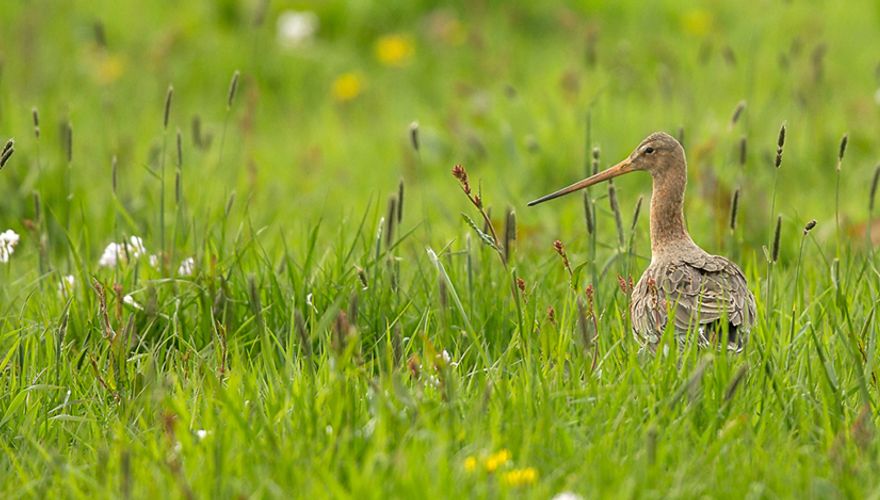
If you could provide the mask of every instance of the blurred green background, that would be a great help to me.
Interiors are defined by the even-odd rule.
[[[708,227],[696,238],[707,246],[719,245],[732,191],[741,186],[746,239],[765,241],[776,132],[784,121],[790,134],[780,181],[779,208],[788,215],[828,221],[838,141],[848,131],[851,151],[841,180],[847,224],[857,233],[864,220],[864,188],[874,168],[880,114],[877,47],[880,43],[880,8],[875,2],[757,2],[744,7],[737,2],[460,2],[440,6],[433,3],[230,1],[191,2],[88,2],[17,1],[6,4],[0,24],[0,134],[17,138],[17,156],[0,183],[0,220],[8,226],[27,216],[32,203],[22,203],[41,181],[44,200],[50,207],[62,194],[63,151],[58,127],[69,120],[74,132],[73,187],[94,239],[109,231],[114,207],[109,203],[111,156],[119,156],[119,196],[139,227],[127,229],[150,236],[156,229],[153,214],[144,213],[159,194],[154,176],[162,141],[163,102],[168,84],[175,86],[168,143],[178,127],[183,132],[184,190],[197,213],[219,213],[233,188],[258,224],[359,214],[370,199],[384,199],[402,177],[411,189],[411,206],[434,225],[457,220],[461,204],[448,171],[461,162],[482,185],[488,204],[522,209],[526,200],[582,177],[590,147],[601,147],[603,168],[627,154],[642,137],[655,130],[683,131],[692,174],[687,214],[692,228]],[[525,232],[571,233],[580,209],[577,202],[559,202],[520,214]],[[647,175],[621,179],[622,202],[626,212],[650,189]],[[228,84],[235,69],[242,73],[220,160]],[[307,36],[284,22],[294,12],[310,12],[313,31]],[[31,132],[31,107],[40,112],[42,180],[37,174],[37,142]],[[410,149],[408,127],[419,122],[421,155]],[[195,118],[212,143],[199,149],[192,131]],[[748,140],[748,162],[740,168],[737,147],[742,136]],[[737,126],[729,126],[735,106],[743,99],[747,106]]]

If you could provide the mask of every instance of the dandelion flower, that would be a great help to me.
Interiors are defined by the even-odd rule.
[[[469,456],[465,458],[463,463],[464,469],[468,472],[474,472],[477,467],[477,459],[473,456]]]
[[[487,472],[491,473],[496,471],[500,467],[504,465],[510,461],[511,457],[511,453],[506,449],[503,449],[487,457],[484,462],[484,466]]]
[[[538,474],[536,469],[532,467],[524,467],[526,468],[514,469],[504,473],[501,477],[503,483],[509,486],[517,487],[526,486],[533,484],[537,481]]]
[[[414,44],[411,37],[401,34],[391,34],[380,37],[375,44],[375,55],[379,62],[387,66],[402,66],[409,62],[415,51]]]
[[[188,257],[182,261],[178,269],[178,274],[182,276],[190,276],[193,274],[195,266],[195,262],[193,257]]]
[[[352,72],[348,72],[339,76],[332,84],[332,94],[335,100],[339,102],[345,102],[350,101],[356,98],[361,94],[363,87],[363,79],[359,74]]]
[[[700,36],[704,36],[709,34],[713,28],[714,21],[711,13],[705,10],[699,9],[695,9],[684,12],[682,19],[682,26],[685,32],[692,35]]]
[[[20,239],[19,234],[10,229],[0,233],[0,263],[7,263],[10,257],[14,252],[14,250]]]
[[[94,75],[98,83],[102,85],[108,85],[115,82],[125,73],[126,65],[126,61],[122,56],[113,54],[107,54],[101,57]]]
[[[318,17],[315,13],[306,11],[303,12],[288,10],[281,13],[278,18],[277,25],[277,36],[279,44],[286,48],[295,48],[308,42],[313,38],[319,27],[319,21]]]

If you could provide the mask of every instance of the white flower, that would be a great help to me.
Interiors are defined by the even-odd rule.
[[[67,296],[73,289],[75,285],[75,277],[72,275],[66,275],[61,277],[60,281],[58,285],[59,294]]]
[[[117,258],[119,255],[119,251],[117,243],[113,242],[108,245],[107,246],[101,256],[98,263],[102,267],[112,267],[116,266]]]
[[[125,263],[130,260],[136,260],[141,256],[146,254],[147,252],[142,239],[136,236],[131,236],[128,242],[117,243],[113,242],[107,245],[99,261],[99,266],[104,267],[113,267],[120,263]]]
[[[313,303],[313,293],[308,293],[306,299],[306,304],[312,308],[315,312],[315,313],[319,313],[316,307]]]
[[[449,366],[453,367],[457,367],[459,363],[456,361],[454,361],[448,351],[444,349],[442,352],[437,355],[440,358]]]
[[[0,233],[0,263],[7,263],[10,257],[14,252],[14,248],[18,243],[20,238],[18,234],[10,229]]]
[[[182,261],[178,269],[178,274],[182,276],[190,276],[193,274],[195,266],[195,261],[193,257],[188,257]]]
[[[317,30],[319,25],[319,21],[317,15],[312,12],[301,12],[288,10],[281,13],[277,22],[277,35],[279,43],[283,46],[289,48],[294,48],[308,41],[313,37]]]
[[[568,491],[564,491],[566,492],[561,492],[552,497],[552,500],[583,500],[583,497],[576,493]]]
[[[128,305],[138,310],[143,310],[143,306],[134,300],[134,299],[131,294],[127,294],[123,296],[123,302]]]
[[[199,429],[195,431],[195,433],[199,440],[202,440],[206,438],[209,433],[207,430],[201,429]]]
[[[149,263],[151,267],[156,268],[158,268],[159,264],[159,257],[154,254],[149,256]]]

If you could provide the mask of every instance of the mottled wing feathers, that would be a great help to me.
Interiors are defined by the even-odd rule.
[[[675,261],[652,264],[645,272],[633,292],[631,312],[634,330],[650,343],[657,342],[666,325],[668,312],[674,312],[674,329],[679,335],[726,318],[730,325],[745,335],[755,322],[756,311],[754,297],[748,289],[745,277],[737,266],[723,257],[706,254],[683,257]]]

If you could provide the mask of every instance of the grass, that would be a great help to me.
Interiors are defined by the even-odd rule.
[[[435,11],[422,1],[394,9],[326,2],[310,6],[322,23],[314,41],[291,49],[277,43],[275,22],[285,5],[231,2],[133,3],[102,1],[89,3],[12,2],[0,20],[0,141],[15,137],[14,152],[0,174],[0,232],[13,228],[22,238],[0,275],[0,493],[4,497],[452,497],[549,497],[566,490],[588,497],[866,497],[880,492],[877,417],[878,259],[866,242],[870,186],[877,160],[876,55],[863,48],[880,43],[875,6],[762,2],[756,17],[731,0],[681,10],[677,2],[591,4],[575,7],[514,2],[504,6],[459,4]],[[525,202],[581,177],[601,147],[600,169],[615,163],[653,129],[677,133],[682,126],[691,170],[686,211],[692,236],[707,250],[737,257],[757,298],[759,319],[744,354],[671,348],[656,356],[640,353],[629,332],[627,282],[648,264],[647,203],[630,229],[638,198],[649,194],[648,176],[626,176],[615,183],[615,215],[607,188],[528,210]],[[106,244],[143,237],[144,255],[127,246],[113,267],[97,266]],[[450,170],[463,164],[480,206],[465,197]],[[786,123],[784,162],[774,167],[779,123]],[[730,234],[730,202],[738,188],[736,229]],[[842,134],[848,134],[846,162],[836,169]],[[178,269],[186,257],[195,257],[192,275]],[[779,244],[767,246],[781,214]],[[516,235],[503,228],[514,209]],[[553,246],[563,241],[568,269]]]

